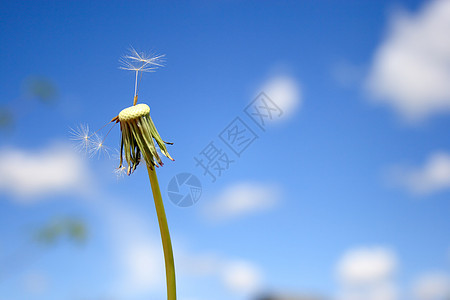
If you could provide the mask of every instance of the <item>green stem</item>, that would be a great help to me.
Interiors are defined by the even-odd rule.
[[[164,254],[166,272],[167,290],[167,300],[176,300],[176,289],[175,268],[172,247],[166,216],[164,207],[159,186],[155,170],[148,166],[147,168],[151,185],[154,200],[159,224],[163,248]]]

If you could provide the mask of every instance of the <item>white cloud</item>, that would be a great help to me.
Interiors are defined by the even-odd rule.
[[[113,251],[118,269],[118,274],[117,283],[113,286],[117,289],[116,294],[133,298],[133,297],[164,292],[165,279],[164,260],[161,243],[155,227],[158,224],[151,224],[148,219],[143,216],[136,210],[124,204],[118,199],[111,200],[108,196],[108,202],[102,201],[100,211],[106,219],[113,246]]]
[[[0,149],[0,192],[8,193],[13,196],[19,201],[28,202],[40,197],[63,193],[77,193],[86,189],[88,185],[86,178],[88,174],[86,166],[84,162],[69,146],[61,145],[52,145],[39,151],[26,150],[17,148],[7,147]]]
[[[219,221],[232,219],[272,209],[280,202],[280,191],[278,187],[271,185],[256,183],[239,183],[227,187],[213,202],[206,206],[205,213],[207,218],[212,220]]]
[[[358,287],[348,288],[341,291],[337,298],[339,300],[396,300],[400,299],[398,294],[397,287],[392,283],[375,283],[377,284],[367,285],[363,287]]]
[[[450,0],[436,0],[428,2],[415,16],[403,12],[395,14],[392,20],[387,37],[376,51],[367,82],[368,89],[375,98],[390,105],[409,121],[415,121],[423,119],[431,115],[446,110],[450,112]]]
[[[188,276],[208,276],[217,275],[223,267],[223,258],[214,253],[210,253],[194,254],[187,251],[183,251],[182,249],[178,249],[177,260],[177,264],[178,270],[181,274],[185,274]]]
[[[152,219],[126,204],[120,198],[105,196],[96,196],[89,203],[94,206],[104,219],[106,223],[108,232],[112,242],[111,248],[117,270],[117,278],[113,285],[115,295],[129,299],[142,299],[139,297],[148,297],[163,298],[166,293],[164,259],[157,221]],[[197,277],[214,278],[226,289],[239,295],[246,295],[259,287],[263,276],[261,269],[251,262],[246,260],[236,260],[213,252],[205,253],[192,253],[180,247],[175,234],[171,231],[176,266],[177,278],[181,280],[187,280]],[[234,282],[230,277],[235,277]]]
[[[249,295],[259,291],[262,285],[264,277],[264,274],[261,268],[254,263],[243,259],[236,260],[210,253],[206,254],[194,255],[185,251],[181,251],[178,248],[177,265],[181,275],[182,274],[189,276],[202,276],[210,278],[214,277],[218,279],[226,289],[236,294],[243,295]]]
[[[393,278],[397,267],[397,261],[396,257],[392,251],[386,248],[378,247],[363,247],[350,250],[343,255],[337,265],[337,275],[341,285],[338,299],[343,300],[393,300],[398,299],[398,294],[396,285]]]
[[[262,272],[257,266],[246,261],[229,261],[223,270],[222,274],[222,278],[225,285],[228,289],[237,293],[246,294],[251,294],[257,292],[261,288],[262,282]]]
[[[415,194],[427,194],[441,190],[450,188],[450,155],[442,152],[436,152],[429,157],[423,166],[414,168],[401,166],[393,167],[390,173],[390,179],[394,184],[405,188],[409,191]]]
[[[413,290],[414,299],[421,300],[433,300],[450,299],[450,278],[449,274],[441,272],[434,272],[432,273],[424,274],[416,281],[414,285]]]
[[[157,289],[164,282],[163,278],[165,273],[163,266],[163,258],[161,255],[161,250],[154,241],[147,238],[147,240],[137,240],[133,241],[132,237],[129,244],[123,246],[121,250],[121,263],[123,263],[124,271],[127,275],[122,283],[128,291],[132,291],[134,293],[138,293],[150,291]]]
[[[290,76],[284,75],[277,75],[268,79],[263,85],[258,92],[263,92],[283,111],[282,118],[290,117],[299,107],[301,103],[301,87],[298,81]],[[278,120],[278,118],[273,118],[273,120]]]
[[[338,264],[337,270],[339,279],[346,284],[357,284],[367,282],[380,281],[391,277],[395,271],[397,263],[396,258],[392,251],[381,247],[374,247],[372,248],[359,248],[353,249],[344,254]]]

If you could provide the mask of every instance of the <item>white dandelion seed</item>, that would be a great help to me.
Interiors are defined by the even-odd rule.
[[[130,54],[122,56],[119,61],[121,64],[120,69],[128,70],[138,72],[152,72],[159,67],[163,67],[163,59],[164,55],[158,55],[146,54],[142,52],[140,53],[136,51],[132,46],[130,49]]]
[[[111,155],[111,159],[117,162],[121,161],[120,160],[120,153],[118,149],[117,148],[113,148]]]
[[[122,167],[117,168],[114,170],[114,174],[115,174],[118,180],[124,177],[127,172],[127,168],[124,166],[120,166]]]
[[[120,165],[117,169],[116,167],[113,172],[116,176],[117,180],[120,180],[127,172],[127,168],[121,164],[119,163],[120,161],[120,153],[118,149],[114,148],[112,152],[111,157],[114,161],[118,162]]]
[[[121,57],[119,61],[121,65],[119,68],[125,70],[135,71],[135,82],[134,101],[134,105],[136,105],[138,96],[139,89],[139,85],[142,77],[142,72],[152,72],[158,68],[163,66],[163,59],[164,55],[156,55],[141,53],[137,52],[133,47],[130,47],[130,54],[125,56]],[[141,72],[141,76],[139,76],[139,72]]]
[[[75,128],[70,128],[71,140],[75,141],[75,149],[80,152],[86,154],[90,152],[92,142],[91,136],[89,132],[89,128],[88,124],[80,124]]]
[[[101,136],[96,133],[92,135],[92,142],[90,145],[89,153],[91,158],[93,158],[97,156],[99,158],[103,156],[105,156],[110,159],[110,149],[106,146],[104,144],[104,140]]]

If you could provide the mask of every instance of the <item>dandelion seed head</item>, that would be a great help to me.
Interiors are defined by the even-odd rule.
[[[122,138],[121,147],[121,155],[120,164],[125,160],[128,166],[128,176],[135,170],[142,158],[150,168],[161,166],[163,165],[161,158],[163,155],[172,160],[173,160],[168,152],[164,142],[158,132],[150,116],[150,109],[148,105],[142,103],[123,109],[118,116],[118,120],[121,125]],[[159,147],[161,154],[156,149],[156,144]]]

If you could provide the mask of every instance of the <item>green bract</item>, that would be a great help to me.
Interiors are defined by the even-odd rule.
[[[173,158],[169,155],[165,143],[160,136],[150,116],[150,109],[148,105],[144,104],[137,104],[121,111],[118,116],[118,120],[122,132],[120,158],[120,164],[119,168],[121,168],[123,163],[123,154],[128,165],[127,175],[129,175],[135,170],[139,163],[142,155],[147,165],[153,170],[153,166],[164,165],[156,149],[154,139],[164,155],[173,161]]]

